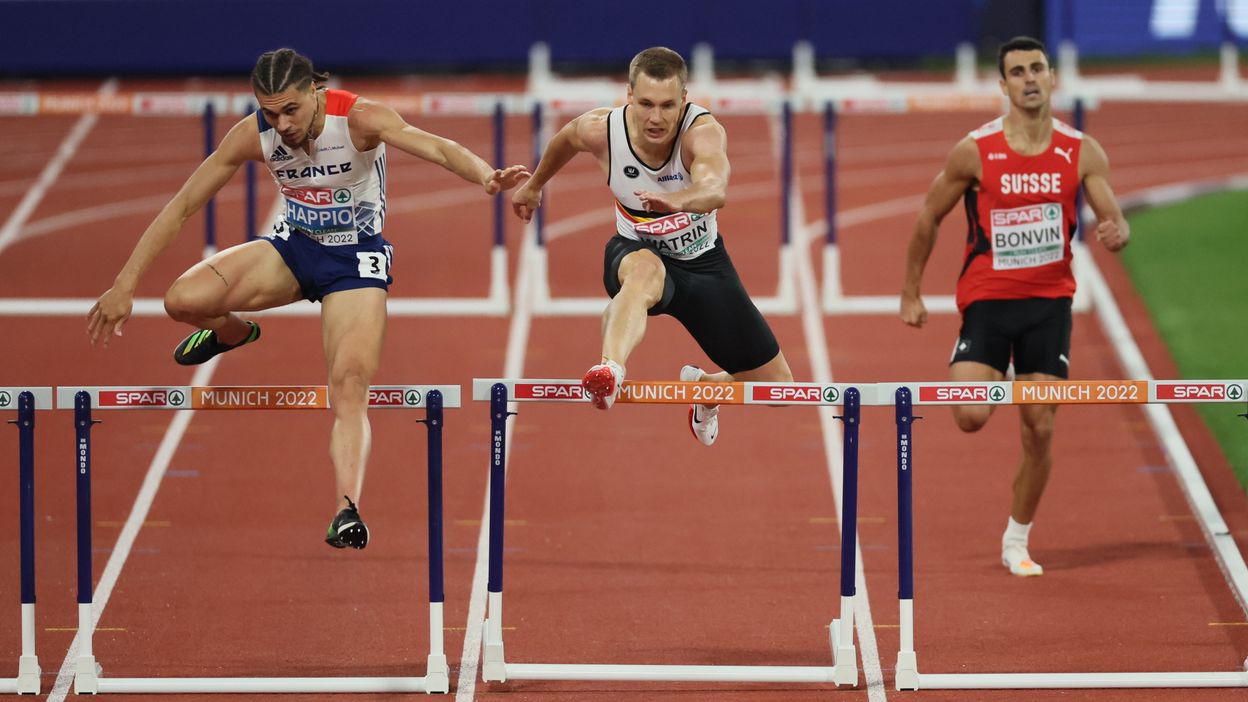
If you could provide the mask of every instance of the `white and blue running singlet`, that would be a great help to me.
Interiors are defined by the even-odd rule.
[[[386,207],[385,183],[386,169],[384,143],[369,151],[358,152],[352,143],[347,115],[357,98],[355,94],[340,90],[326,90],[324,126],[319,136],[312,142],[314,153],[286,145],[277,131],[270,126],[258,110],[257,116],[264,159],[285,200],[284,229],[298,231],[325,246],[353,245],[381,233]],[[274,234],[281,237],[288,232],[278,231]]]
[[[645,243],[662,256],[680,260],[691,260],[712,249],[718,240],[717,212],[701,213],[659,213],[647,211],[633,191],[676,192],[691,187],[691,176],[680,155],[681,138],[695,120],[709,112],[704,108],[688,103],[666,162],[653,168],[642,161],[633,149],[626,128],[626,105],[613,109],[608,115],[608,134],[610,161],[607,182],[615,197],[617,233],[626,238]]]

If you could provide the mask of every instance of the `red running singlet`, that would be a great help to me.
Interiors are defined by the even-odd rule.
[[[1078,170],[1082,133],[1054,118],[1051,145],[1041,154],[1024,157],[1011,149],[1006,138],[1001,117],[970,133],[977,143],[983,174],[977,188],[969,188],[965,194],[968,234],[963,266],[958,282],[956,300],[960,311],[975,301],[988,300],[1073,297],[1076,283],[1071,269],[1071,241],[1077,226],[1076,200],[1080,185]]]

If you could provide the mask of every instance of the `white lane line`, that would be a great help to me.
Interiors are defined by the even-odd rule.
[[[188,426],[196,413],[195,410],[176,411],[149,467],[126,522],[123,526],[101,576],[94,589],[92,616],[93,629],[99,622],[139,532],[148,515],[162,480]],[[76,633],[60,668],[53,688],[47,702],[63,702],[72,685],[80,643]],[[220,359],[216,358],[197,368],[190,384],[194,386],[208,385]]]
[[[65,165],[74,155],[83,140],[94,126],[98,118],[97,113],[87,113],[82,116],[72,128],[60,145],[55,155],[48,163],[33,186],[28,190],[18,205],[0,229],[0,254],[14,242],[19,231],[59,176]],[[110,78],[98,89],[98,96],[109,96],[117,91],[118,81],[114,78]]]
[[[487,483],[477,549],[477,556],[471,586],[470,602],[456,688],[456,702],[471,702],[474,698],[482,641],[482,633],[486,612],[489,551],[489,487]],[[535,226],[531,225],[525,227],[514,295],[513,309],[505,355],[503,377],[512,378],[523,377],[525,358],[532,317],[530,285],[532,266],[530,262],[536,246]],[[519,418],[515,415],[506,424],[506,444],[503,458],[505,475],[512,444],[511,438]],[[516,403],[510,402],[507,411],[516,412]]]
[[[794,244],[802,324],[814,382],[832,383],[833,375],[810,248],[812,236],[806,217],[799,177],[795,172],[789,206],[794,224]],[[857,631],[858,647],[870,702],[883,702],[887,698],[868,594],[860,539],[855,539],[855,575],[856,589],[854,615]],[[839,531],[842,523],[843,467],[843,436],[832,407],[822,406],[818,409],[826,460],[831,481]],[[897,201],[883,202],[886,213]],[[873,210],[871,216],[879,216],[880,210]],[[875,205],[859,209],[871,210]]]

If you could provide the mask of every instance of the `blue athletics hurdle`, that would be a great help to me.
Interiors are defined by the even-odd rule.
[[[667,404],[712,403],[729,405],[752,404],[775,405],[842,405],[844,426],[843,457],[844,483],[841,546],[841,618],[831,621],[829,641],[834,664],[825,666],[638,665],[586,664],[522,664],[505,662],[502,617],[506,428],[509,401],[586,402],[579,380],[474,379],[473,400],[490,402],[491,431],[490,462],[488,609],[482,640],[482,678],[489,683],[511,680],[550,680],[811,683],[857,684],[857,660],[852,637],[856,558],[856,500],[861,389],[843,384],[787,383],[729,383],[658,381],[625,381],[617,403]]]
[[[17,426],[19,433],[18,481],[19,507],[21,634],[21,652],[18,665],[18,675],[14,678],[0,678],[0,693],[41,694],[41,673],[35,647],[35,613],[36,595],[35,591],[34,496],[34,435],[36,410],[52,410],[52,387],[0,387],[0,411],[16,410],[18,419],[8,422]]]
[[[1163,404],[1204,402],[1243,403],[1248,389],[1248,380],[1078,380],[1074,381],[880,384],[878,394],[881,400],[892,394],[896,410],[897,444],[900,639],[895,681],[897,690],[946,689],[1155,688],[1199,688],[1248,687],[1248,671],[1200,672],[1117,672],[920,674],[914,645],[914,606],[912,481],[917,464],[913,433],[913,405],[986,404],[996,405],[1027,404]],[[1248,571],[1229,531],[1208,494],[1189,494],[1188,498],[1199,517],[1230,585],[1243,605]]]
[[[266,693],[409,692],[446,693],[449,689],[449,674],[443,639],[442,459],[443,407],[460,407],[460,386],[400,385],[370,387],[369,408],[426,409],[424,422],[428,429],[428,477],[430,650],[425,677],[367,677],[107,678],[92,652],[93,620],[91,489],[91,430],[94,423],[92,409],[230,410],[328,409],[328,389],[324,386],[218,386],[57,388],[57,407],[74,407],[76,434],[75,464],[78,492],[78,654],[75,663],[75,690],[76,694],[116,693]]]

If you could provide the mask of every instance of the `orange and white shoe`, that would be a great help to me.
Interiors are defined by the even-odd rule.
[[[609,409],[614,403],[619,394],[622,385],[624,381],[624,368],[613,361],[608,360],[603,363],[592,366],[585,374],[582,381],[582,387],[594,407],[603,410]]]
[[[1043,568],[1030,558],[1026,544],[1022,542],[1010,541],[1003,542],[1002,553],[1002,562],[1010,571],[1013,575],[1024,577],[1039,576],[1043,574]]]
[[[719,406],[709,407],[699,404],[692,404],[689,409],[688,418],[689,426],[692,434],[703,445],[710,446],[716,441],[718,434],[718,420]],[[686,382],[697,382],[703,380],[704,374],[700,368],[689,365],[681,367],[680,380]]]

